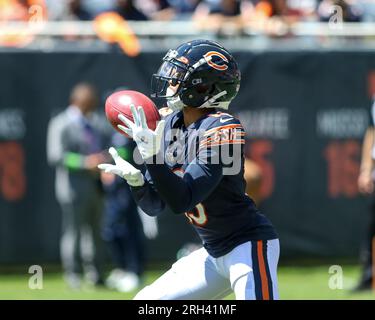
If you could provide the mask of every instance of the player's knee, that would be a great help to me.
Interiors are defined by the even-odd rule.
[[[238,279],[237,277],[236,281],[233,283],[232,287],[235,294],[236,300],[255,300],[256,298],[254,281],[251,273],[241,275]]]

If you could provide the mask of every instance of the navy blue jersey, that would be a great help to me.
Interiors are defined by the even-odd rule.
[[[245,192],[243,144],[245,132],[239,120],[227,113],[223,113],[213,109],[210,113],[206,114],[186,128],[184,124],[182,111],[172,113],[165,118],[164,143],[160,154],[147,164],[147,170],[145,174],[146,182],[142,187],[131,188],[138,203],[145,212],[151,215],[157,215],[167,204],[174,213],[184,213],[201,238],[204,246],[210,255],[214,257],[219,257],[229,252],[239,244],[252,240],[268,240],[277,238],[277,234],[269,220],[259,212],[251,198]]]

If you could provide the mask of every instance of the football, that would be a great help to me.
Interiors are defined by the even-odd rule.
[[[145,95],[139,92],[131,90],[121,90],[123,91],[118,91],[112,94],[106,99],[105,106],[105,110],[106,116],[108,120],[114,128],[120,133],[128,137],[130,137],[116,126],[119,124],[124,125],[118,118],[118,114],[120,113],[133,122],[134,122],[130,106],[133,104],[137,107],[142,106],[145,114],[148,127],[152,130],[156,130],[157,123],[160,119],[160,115],[158,110],[156,106],[152,100]]]

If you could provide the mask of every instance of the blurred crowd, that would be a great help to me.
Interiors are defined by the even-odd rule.
[[[299,22],[326,22],[337,24],[344,22],[375,22],[375,0],[101,0],[63,0],[59,1],[49,0],[0,0],[0,24],[5,21],[28,21],[32,20],[57,21],[99,21],[99,17],[103,17],[103,13],[114,13],[109,18],[116,22],[122,19],[133,21],[188,21],[194,23],[195,28],[203,32],[214,33],[218,35],[246,35],[250,33],[261,34],[273,37],[288,36],[293,35],[292,26]],[[9,38],[5,43],[9,45]],[[105,23],[105,29],[109,25]]]
[[[51,0],[0,0],[0,21],[19,20],[27,20],[30,14],[30,7],[38,5],[43,9],[45,18],[49,20],[92,20],[101,13],[112,11],[116,12],[128,20],[155,20],[159,21],[182,20],[195,20],[203,24],[211,25],[220,22],[224,19],[235,19],[241,22],[260,21],[267,19],[280,19],[293,22],[298,21],[326,21],[333,19],[350,22],[375,21],[375,0],[369,0],[63,0],[59,1]]]

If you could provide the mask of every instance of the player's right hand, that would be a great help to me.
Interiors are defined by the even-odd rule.
[[[109,152],[113,159],[114,159],[115,165],[111,164],[99,164],[98,167],[100,169],[105,171],[103,172],[115,174],[125,179],[130,186],[137,187],[144,185],[144,178],[140,170],[136,168],[126,161],[119,156],[115,148],[111,147],[109,150]]]
[[[130,105],[131,110],[134,121],[134,123],[121,114],[118,115],[119,120],[123,122],[125,126],[121,125],[117,125],[118,128],[133,138],[133,139],[137,144],[138,149],[141,155],[144,160],[150,158],[158,153],[161,147],[162,140],[165,123],[165,120],[161,120],[159,121],[155,130],[152,130],[148,127],[144,110],[142,106],[135,107],[134,105]]]

